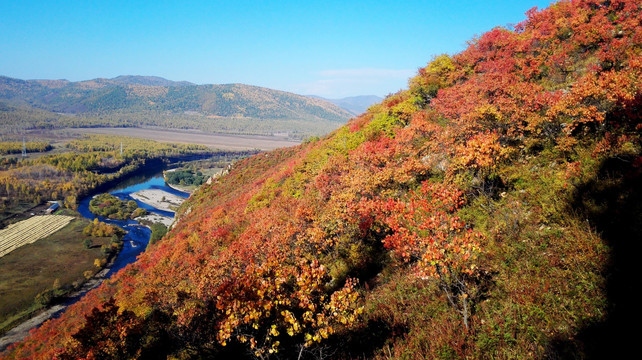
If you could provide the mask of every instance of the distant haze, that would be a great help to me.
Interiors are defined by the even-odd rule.
[[[153,76],[127,75],[122,75],[114,78],[110,80],[116,83],[132,85],[159,86],[180,86],[197,85],[186,81],[174,81],[166,79],[161,77]]]
[[[384,99],[375,95],[363,95],[359,96],[356,96],[337,99],[326,99],[319,96],[311,96],[321,98],[349,112],[354,115],[359,115],[363,113],[372,105]]]

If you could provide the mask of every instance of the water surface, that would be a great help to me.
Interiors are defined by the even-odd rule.
[[[109,277],[135,260],[146,248],[151,235],[151,230],[134,220],[116,220],[94,215],[89,210],[89,203],[92,197],[88,197],[80,201],[78,210],[83,217],[92,220],[97,217],[101,221],[118,226],[128,232],[123,239],[123,248],[117,256],[106,277]],[[166,185],[161,170],[153,173],[132,177],[114,186],[106,191],[122,200],[127,201],[132,200],[136,201],[139,207],[143,208],[150,212],[156,213],[163,216],[174,217],[174,212],[161,210],[155,208],[132,198],[131,194],[141,190],[152,189],[159,189],[186,199],[190,195],[174,189]]]

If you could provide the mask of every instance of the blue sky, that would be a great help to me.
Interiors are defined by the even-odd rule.
[[[550,4],[549,0],[445,1],[260,1],[162,1],[58,1],[0,0],[0,75],[26,79],[66,79],[74,81],[122,75],[153,75],[175,80],[185,80],[199,84],[222,83],[242,83],[268,87],[303,94],[313,94],[332,98],[371,94],[382,96],[406,87],[408,79],[435,55],[446,53],[453,54],[464,49],[468,40],[494,27],[515,24],[523,20],[527,10],[535,6],[542,8]]]

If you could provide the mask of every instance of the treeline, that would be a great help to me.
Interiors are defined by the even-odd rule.
[[[23,149],[23,142],[0,142],[0,155],[12,154],[21,153]],[[37,142],[28,142],[24,143],[24,147],[27,152],[44,152],[53,149],[52,145],[46,142],[39,141]]]
[[[83,229],[83,234],[94,237],[111,237],[115,240],[113,241],[118,243],[119,237],[125,234],[123,230],[116,226],[105,223],[98,220],[98,218],[96,218]]]
[[[197,171],[204,171],[205,169],[220,168],[226,168],[231,164],[241,159],[260,153],[258,150],[245,150],[241,151],[232,151],[226,152],[222,151],[217,153],[219,155],[214,158],[204,159],[185,162],[176,162],[177,168],[183,168],[194,172]]]
[[[205,145],[189,144],[182,144],[164,143],[146,139],[109,135],[88,135],[84,138],[70,141],[66,145],[67,148],[83,152],[99,152],[116,153],[120,154],[121,144],[123,151],[123,158],[127,159],[132,158],[143,153],[150,156],[168,156],[179,155],[201,151],[205,152],[210,150]]]
[[[178,185],[191,186],[189,185],[198,186],[207,181],[207,176],[203,175],[201,171],[194,172],[191,170],[178,170],[174,171],[168,172],[165,175],[165,179],[169,184]]]
[[[112,195],[107,193],[103,193],[94,197],[89,204],[89,210],[94,214],[113,219],[117,219],[121,220],[132,219],[147,214],[146,210],[138,207],[137,203],[133,200],[127,201],[123,201]]]
[[[101,158],[94,165],[101,169],[110,169],[117,168],[126,163],[136,162],[145,159],[175,157],[190,154],[207,154],[213,152],[207,147],[202,145],[190,144],[183,144],[163,143],[151,140],[109,135],[87,135],[85,138],[71,141],[66,144],[66,148],[88,154],[100,154]],[[121,145],[123,150],[121,155]]]

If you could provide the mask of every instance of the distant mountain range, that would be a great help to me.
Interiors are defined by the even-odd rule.
[[[329,101],[266,88],[241,84],[209,85],[198,85],[183,81],[177,82],[158,77],[129,75],[108,79],[101,78],[77,82],[62,80],[23,80],[0,76],[0,128],[15,130],[34,128],[53,128],[77,126],[158,126],[174,128],[190,128],[213,132],[250,133],[256,134],[287,133],[297,136],[304,136],[326,133],[346,122],[354,113],[343,109]]]
[[[116,77],[108,80],[117,83],[131,85],[158,86],[163,86],[167,87],[172,86],[184,86],[197,85],[191,82],[183,81],[172,81],[161,77],[151,76],[124,75],[123,75]]]
[[[336,99],[330,99],[312,95],[311,97],[313,97],[325,100],[349,112],[354,115],[359,115],[363,113],[372,105],[381,102],[383,98],[373,95],[367,95],[348,97]]]

